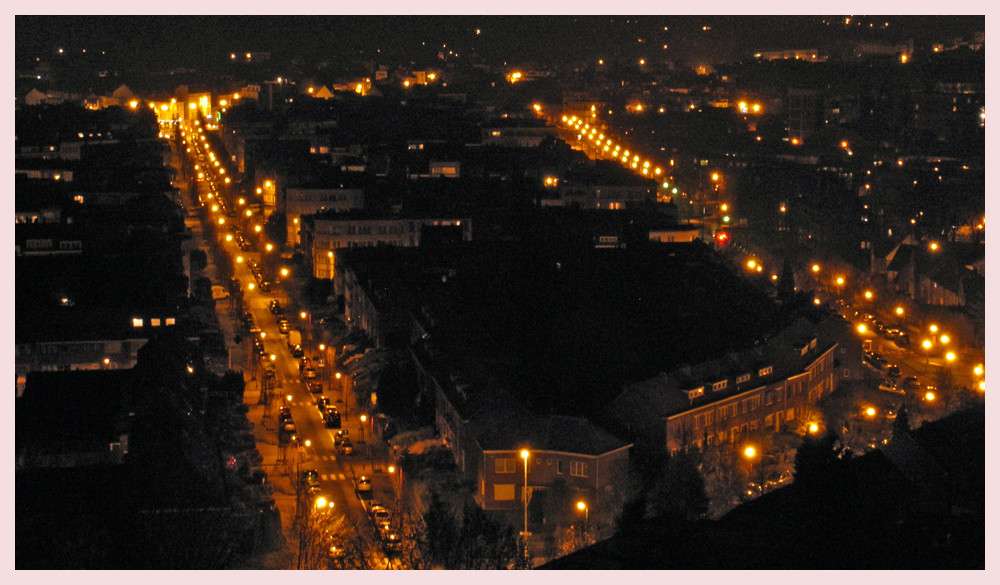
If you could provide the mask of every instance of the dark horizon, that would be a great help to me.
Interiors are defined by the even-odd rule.
[[[268,15],[184,16],[19,16],[15,16],[15,52],[18,63],[56,54],[57,48],[103,55],[113,67],[205,67],[229,52],[270,51],[273,59],[318,61],[336,58],[434,58],[438,52],[473,52],[490,61],[536,61],[542,64],[603,57],[610,59],[639,57],[660,60],[723,62],[749,56],[751,51],[818,47],[851,41],[864,41],[894,44],[913,40],[916,45],[962,37],[985,31],[985,16],[902,16],[854,17],[811,15],[773,16],[760,15],[538,16],[491,15],[487,16],[389,15],[355,16]]]

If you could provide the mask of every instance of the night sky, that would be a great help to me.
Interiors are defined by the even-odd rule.
[[[755,50],[809,48],[833,43],[862,40],[895,44],[912,38],[916,44],[962,37],[968,40],[974,32],[986,30],[984,16],[901,16],[853,17],[850,26],[844,23],[845,16],[722,16],[389,16],[15,16],[15,51],[19,65],[38,56],[52,55],[59,46],[71,51],[105,52],[113,67],[129,68],[204,67],[233,51],[270,51],[275,59],[319,60],[351,57],[432,59],[439,51],[474,52],[490,61],[535,61],[545,63],[596,58],[625,58],[671,59],[691,64],[696,61],[721,62],[740,58]]]

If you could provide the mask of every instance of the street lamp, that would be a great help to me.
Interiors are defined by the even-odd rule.
[[[530,453],[527,449],[523,449],[520,451],[520,455],[524,462],[524,488],[522,493],[524,517],[524,529],[523,533],[525,546],[525,555],[527,555],[528,524],[527,507],[528,499],[527,495],[528,481],[528,461]]]
[[[589,529],[589,508],[584,501],[580,500],[576,504],[577,509],[584,512],[585,516],[585,520],[584,533],[586,535]]]
[[[312,354],[312,344],[311,315],[312,314],[305,311],[301,311],[299,317],[303,320],[307,320],[307,333],[306,337],[307,341],[306,346],[308,352]]]
[[[398,476],[398,484],[394,487],[397,487],[396,493],[397,503],[397,512],[398,514],[399,503],[402,498],[403,472],[401,465],[398,468],[399,475]],[[390,475],[395,473],[397,471],[397,467],[391,464],[388,468],[388,472]]]
[[[360,442],[364,442],[364,424],[367,420],[367,416],[364,414],[360,414],[360,422],[359,426],[360,432]]]
[[[924,339],[921,345],[922,345],[925,353],[925,374],[929,369],[929,351],[933,344],[930,339]]]

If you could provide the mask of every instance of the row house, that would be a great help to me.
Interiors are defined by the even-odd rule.
[[[15,337],[15,369],[18,389],[22,390],[27,372],[130,369],[136,364],[138,351],[158,329],[179,325],[176,311],[171,309],[149,310],[127,313],[123,311],[108,312],[82,310],[74,312],[74,300],[65,296],[59,302],[59,307],[69,312],[65,317],[52,316],[43,324],[19,327]]]
[[[408,347],[417,377],[421,404],[432,405],[436,430],[450,451],[463,476],[476,485],[475,501],[484,509],[520,510],[524,498],[560,483],[593,504],[608,500],[627,475],[630,445],[583,418],[555,415],[539,416],[526,410],[503,384],[470,357],[457,357],[450,346],[437,342],[439,327],[430,305],[443,303],[439,309],[448,310],[439,293],[453,273],[427,267],[415,269],[413,250],[383,249],[348,250],[338,256],[334,290],[344,296],[345,314],[352,329],[363,331],[381,347],[390,339]],[[522,450],[529,452],[526,483]]]
[[[408,247],[419,247],[423,238],[432,232],[441,232],[464,241],[472,241],[472,223],[470,218],[424,217],[366,217],[356,214],[326,214],[304,219],[300,222],[302,247],[309,251],[308,256],[312,264],[312,273],[315,278],[324,279],[334,278],[333,270],[336,263],[336,250],[343,248],[385,246]]]
[[[290,187],[285,190],[288,244],[297,245],[301,243],[299,228],[302,216],[320,213],[328,210],[339,213],[363,208],[365,199],[362,188],[346,187],[342,185],[338,188],[296,188]]]
[[[822,398],[834,392],[842,380],[862,378],[860,343],[852,336],[850,325],[841,318],[831,315],[815,325],[803,318],[765,343],[751,350],[693,366],[687,366],[629,386],[614,402],[610,412],[622,428],[649,444],[672,453],[687,449],[701,449],[715,445],[740,442],[754,436],[800,430],[802,425],[813,422],[815,404]]]
[[[536,416],[515,402],[505,387],[485,373],[467,375],[456,373],[448,357],[426,338],[410,348],[421,391],[421,400],[431,401],[435,411],[435,426],[464,476],[476,484],[475,501],[483,510],[519,510],[536,495],[560,483],[595,508],[608,501],[628,474],[630,445],[583,418],[558,415]]]

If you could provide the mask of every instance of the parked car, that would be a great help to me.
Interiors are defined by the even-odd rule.
[[[341,425],[341,416],[338,410],[334,407],[327,407],[324,412],[323,418],[326,428],[340,429]]]
[[[895,381],[887,378],[885,379],[879,384],[878,389],[882,391],[894,393],[899,394],[905,394],[905,392],[897,387]]]
[[[339,446],[342,441],[349,439],[349,430],[345,429],[339,429],[335,434],[334,438],[334,442],[335,446]]]
[[[281,314],[282,310],[281,306],[279,301],[275,299],[272,299],[269,304],[269,309],[271,313],[276,315]]]
[[[886,375],[890,378],[894,380],[898,379],[901,375],[901,370],[899,366],[894,364],[891,364],[886,367]]]
[[[899,385],[903,390],[908,391],[914,391],[919,390],[920,386],[919,382],[915,376],[907,376],[901,380]]]
[[[372,488],[371,483],[371,479],[363,474],[356,482],[356,491],[360,493],[362,492],[366,492],[370,493]]]
[[[311,393],[318,393],[322,392],[322,383],[318,380],[309,380],[307,383],[307,387]]]
[[[353,455],[353,445],[349,439],[343,439],[337,447],[338,452],[342,455]]]
[[[317,407],[321,413],[325,412],[327,408],[331,404],[329,399],[325,396],[322,395],[317,397],[316,402]]]
[[[317,376],[316,370],[311,367],[306,367],[302,372],[303,377],[308,380],[311,379],[315,379]]]

